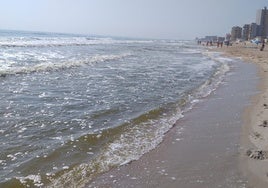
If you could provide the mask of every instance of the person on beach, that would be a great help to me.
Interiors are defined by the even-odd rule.
[[[265,41],[263,39],[262,46],[260,49],[260,51],[263,51],[265,46]]]
[[[210,42],[210,46],[213,46],[213,42],[211,40]]]

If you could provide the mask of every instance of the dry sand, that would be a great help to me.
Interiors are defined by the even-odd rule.
[[[259,188],[268,188],[268,47],[267,45],[263,52],[259,50],[260,46],[254,45],[249,43],[245,44],[236,44],[230,47],[225,47],[218,50],[225,52],[227,56],[230,56],[242,58],[246,62],[252,62],[258,65],[259,69],[259,73],[260,81],[258,88],[260,93],[253,97],[251,105],[245,110],[244,117],[244,123],[242,135],[242,168],[245,172],[249,179],[249,183],[254,187]]]

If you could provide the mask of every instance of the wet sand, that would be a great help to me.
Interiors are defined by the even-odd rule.
[[[178,121],[174,127],[167,133],[163,142],[154,150],[146,154],[140,159],[131,163],[112,170],[100,176],[91,183],[88,187],[100,187],[104,188],[108,187],[121,188],[132,187],[139,188],[162,187],[175,188],[215,188],[219,187],[228,188],[246,188],[250,187],[246,178],[239,168],[240,154],[244,150],[240,148],[241,130],[243,123],[242,114],[245,107],[250,105],[250,97],[257,93],[256,86],[258,82],[257,69],[254,64],[244,63],[238,60],[232,64],[231,70],[227,75],[224,82],[216,91],[196,105],[192,110],[184,114],[184,118]]]
[[[267,45],[263,52],[259,50],[260,46],[249,44],[246,45],[242,44],[237,44],[230,48],[226,48],[222,49],[227,55],[242,58],[244,61],[253,63],[258,66],[258,73],[260,80],[258,87],[260,92],[252,98],[251,104],[246,110],[243,118],[244,120],[242,141],[243,155],[241,155],[243,160],[242,168],[246,175],[249,181],[249,184],[257,188],[264,188],[268,187],[268,50]]]

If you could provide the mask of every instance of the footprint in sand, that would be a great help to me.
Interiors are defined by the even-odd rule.
[[[249,149],[246,151],[246,155],[251,158],[254,159],[259,160],[263,160],[268,159],[268,151],[258,150]]]
[[[258,139],[263,140],[263,138],[260,133],[256,132],[252,132],[254,133],[251,135],[254,139]]]
[[[264,120],[262,124],[261,124],[258,126],[265,127],[265,129],[268,125],[268,124],[267,120]]]

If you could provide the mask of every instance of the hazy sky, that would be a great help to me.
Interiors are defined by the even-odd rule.
[[[224,35],[229,32],[232,26],[247,23],[255,22],[256,10],[268,5],[268,0],[0,0],[0,29],[6,29],[59,32],[89,34],[151,38],[193,39],[197,36],[212,35]]]

